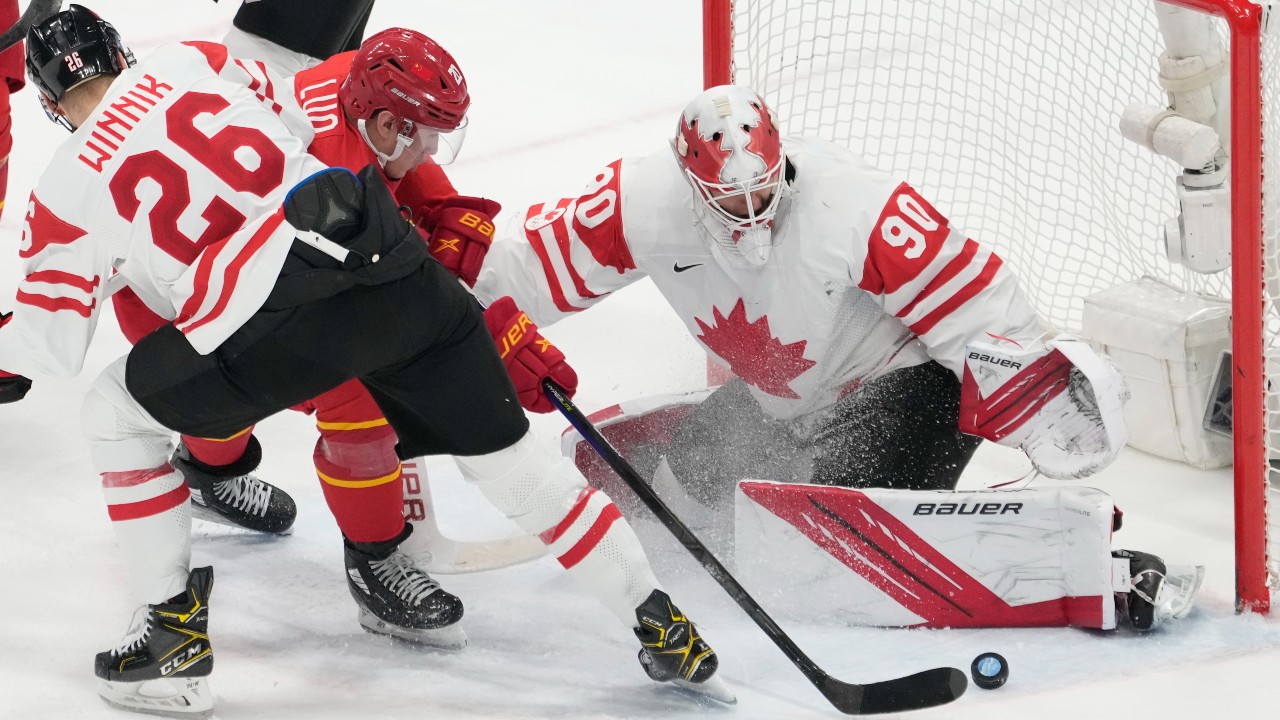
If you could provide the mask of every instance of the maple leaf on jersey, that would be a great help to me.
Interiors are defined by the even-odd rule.
[[[785,345],[772,335],[766,315],[753,322],[747,321],[744,301],[740,299],[726,318],[718,308],[713,308],[712,326],[695,317],[703,333],[698,337],[709,349],[729,364],[733,373],[747,382],[774,396],[788,398],[800,397],[790,388],[790,382],[817,363],[805,358],[803,353],[808,342],[803,340]]]

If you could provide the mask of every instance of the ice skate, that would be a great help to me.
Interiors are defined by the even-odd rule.
[[[1113,558],[1129,560],[1131,589],[1128,593],[1117,596],[1119,606],[1134,628],[1140,631],[1152,630],[1170,618],[1181,619],[1189,613],[1204,576],[1204,566],[1166,566],[1161,559],[1153,555],[1136,551],[1117,550],[1112,552]]]
[[[98,690],[100,697],[110,705],[128,711],[179,718],[207,718],[213,714],[213,701],[207,679],[213,667],[213,652],[207,633],[208,619],[208,600],[213,582],[212,567],[191,570],[186,591],[162,604],[145,606],[139,609],[128,632],[117,648],[99,653],[95,659],[95,673],[102,681]]]
[[[256,477],[252,472],[260,462],[261,450],[256,439],[252,439],[240,461],[224,466],[209,466],[192,457],[188,449],[180,443],[172,459],[173,466],[181,472],[191,493],[193,515],[201,519],[226,525],[260,532],[277,534],[286,532],[292,525],[296,516],[296,506],[293,499],[282,490]]]
[[[715,676],[719,664],[715,653],[697,632],[696,628],[671,601],[665,592],[655,589],[636,610],[639,626],[634,630],[643,645],[638,658],[645,672],[655,681],[671,683],[685,690],[729,704],[736,703],[736,698],[723,680]]]
[[[467,638],[458,624],[464,613],[461,599],[445,591],[409,556],[399,551],[399,546],[413,530],[408,524],[398,537],[379,543],[355,543],[344,539],[346,565],[349,589],[359,608],[359,622],[367,631],[445,649],[459,649],[466,646]]]

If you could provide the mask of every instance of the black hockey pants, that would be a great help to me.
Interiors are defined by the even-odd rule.
[[[161,423],[180,433],[202,437],[226,437],[357,376],[368,389],[401,440],[397,450],[402,459],[434,454],[479,455],[507,448],[527,432],[528,423],[474,298],[438,263],[430,259],[405,277],[378,285],[359,285],[343,292],[286,309],[260,311],[210,355],[199,355],[171,323],[141,340],[129,354],[126,381],[130,393]],[[281,278],[310,266],[297,258],[304,251],[298,242]]]

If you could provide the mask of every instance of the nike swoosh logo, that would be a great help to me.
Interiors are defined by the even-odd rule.
[[[681,266],[678,262],[673,265],[674,272],[679,273],[686,271],[693,268],[698,267],[702,265],[701,263],[693,264],[685,266]]]

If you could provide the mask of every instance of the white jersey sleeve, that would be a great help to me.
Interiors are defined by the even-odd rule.
[[[1046,330],[1018,285],[1017,278],[999,256],[988,247],[966,236],[909,184],[902,182],[892,189],[869,230],[865,243],[856,245],[849,271],[857,286],[877,299],[887,313],[901,320],[907,328],[924,342],[933,358],[960,376],[963,370],[966,345],[976,339],[1001,338],[1025,345],[1038,341]]]
[[[474,289],[481,301],[488,304],[503,296],[509,296],[539,324],[546,325],[592,306],[613,292],[645,276],[637,267],[631,253],[623,220],[624,180],[628,161],[618,160],[605,167],[579,196],[535,205],[516,218],[488,252]]]
[[[79,372],[108,290],[123,278],[152,310],[175,323],[199,353],[211,352],[261,307],[272,287],[295,236],[280,207],[286,193],[296,182],[325,167],[306,152],[306,140],[296,136],[262,80],[227,58],[221,46],[197,43],[164,46],[114,80],[95,112],[58,148],[29,199],[20,248],[24,277],[18,288],[13,320],[0,331],[0,369],[23,374],[67,376]]]

